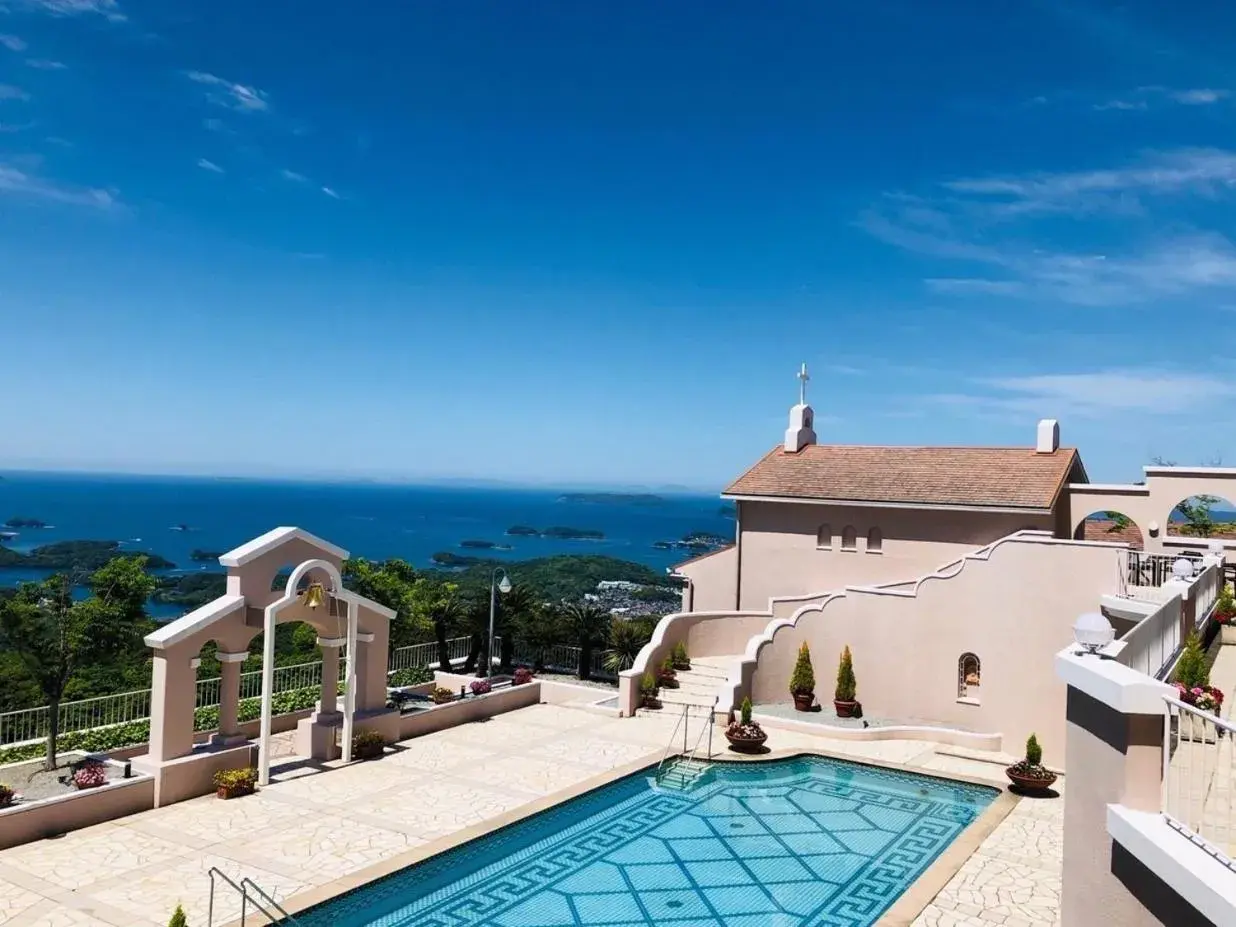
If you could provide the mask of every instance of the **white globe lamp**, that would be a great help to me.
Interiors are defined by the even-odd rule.
[[[1183,557],[1178,559],[1173,563],[1172,570],[1174,578],[1181,581],[1187,582],[1193,577],[1193,565],[1191,561]]]
[[[1219,540],[1211,540],[1208,544],[1208,552],[1214,555],[1223,555],[1225,552],[1225,548],[1223,542]]]
[[[1088,653],[1094,654],[1112,642],[1115,636],[1115,630],[1105,616],[1097,612],[1089,612],[1079,616],[1073,627],[1074,636],[1077,643]]]

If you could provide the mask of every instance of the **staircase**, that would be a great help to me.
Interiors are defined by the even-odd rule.
[[[656,775],[657,784],[662,787],[682,791],[686,791],[707,773],[711,765],[707,761],[692,757],[679,757],[666,764]]]
[[[677,671],[678,688],[661,688],[659,698],[668,711],[676,710],[685,705],[700,708],[709,708],[715,704],[719,687],[727,682],[732,667],[740,656],[716,656],[691,659],[691,669]]]

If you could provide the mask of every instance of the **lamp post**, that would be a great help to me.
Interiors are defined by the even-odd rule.
[[[492,676],[493,656],[493,648],[495,633],[496,596],[499,591],[504,594],[510,591],[512,587],[508,576],[504,568],[496,567],[491,576],[491,593],[488,636],[486,652],[487,665],[485,674],[487,678]],[[502,573],[502,579],[498,580],[498,573]]]
[[[1093,612],[1083,614],[1079,617],[1073,627],[1075,640],[1087,653],[1094,655],[1113,641],[1115,634],[1114,628],[1102,613]]]

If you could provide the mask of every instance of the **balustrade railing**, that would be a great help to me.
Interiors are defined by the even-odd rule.
[[[1117,658],[1124,665],[1157,679],[1163,679],[1175,664],[1183,646],[1181,611],[1181,598],[1173,596],[1153,613],[1145,618],[1127,632],[1121,639],[1124,646]]]
[[[1192,562],[1195,574],[1203,568],[1203,556],[1191,553],[1183,553],[1172,555],[1152,554],[1141,551],[1129,550],[1128,554],[1127,567],[1127,584],[1136,587],[1161,587],[1164,583],[1173,578],[1173,566],[1178,559],[1185,559]]]
[[[150,717],[151,690],[145,689],[62,703],[59,708],[59,730],[61,734],[145,720]],[[49,733],[50,714],[47,706],[0,713],[0,747],[45,739]],[[274,672],[274,693],[321,686],[322,662],[316,661],[277,667]],[[391,653],[389,670],[436,665],[439,660],[437,642],[399,647]],[[197,681],[195,707],[202,708],[220,705],[221,681],[217,677]],[[255,698],[262,694],[262,672],[258,670],[241,673],[240,699]],[[459,637],[447,641],[451,660],[466,659],[470,638]]]
[[[1236,758],[1236,724],[1166,695],[1163,752],[1162,792],[1162,812],[1168,824],[1230,868],[1236,869]]]

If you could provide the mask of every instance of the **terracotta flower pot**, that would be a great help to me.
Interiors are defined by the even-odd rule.
[[[849,718],[853,717],[855,709],[858,704],[856,700],[840,700],[834,699],[834,705],[837,717],[842,718]]]
[[[767,739],[767,733],[761,732],[758,737],[747,737],[735,735],[726,730],[725,736],[735,751],[747,753],[758,751],[763,746]]]
[[[1005,772],[1012,784],[1025,791],[1033,793],[1046,792],[1057,779],[1056,774],[1048,773],[1046,778],[1026,775],[1018,771],[1013,767],[1008,767]]]
[[[226,800],[243,796],[253,794],[255,790],[253,786],[233,786],[227,787],[221,786],[216,789],[217,798]]]
[[[795,709],[799,711],[807,712],[812,710],[815,699],[814,692],[806,692],[802,693],[792,693]]]
[[[659,710],[663,707],[659,698],[654,697],[644,696],[642,699],[641,707],[652,710]]]

